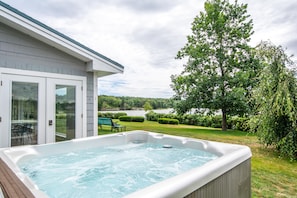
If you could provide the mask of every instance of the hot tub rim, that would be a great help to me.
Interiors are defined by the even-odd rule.
[[[38,197],[48,197],[43,192],[39,190],[32,180],[21,171],[17,165],[17,163],[22,157],[15,159],[11,158],[11,156],[4,154],[4,151],[12,152],[21,150],[25,148],[25,151],[30,151],[27,154],[38,155],[31,150],[37,147],[44,146],[44,145],[49,146],[53,144],[71,144],[85,140],[97,140],[105,137],[120,136],[127,137],[127,135],[140,134],[155,136],[159,136],[176,138],[182,141],[186,139],[206,143],[211,147],[217,144],[230,148],[231,153],[223,153],[223,155],[199,167],[197,167],[179,175],[170,178],[137,191],[124,197],[127,198],[135,198],[140,196],[145,197],[182,197],[188,195],[194,190],[202,186],[206,183],[219,176],[243,162],[251,158],[252,154],[250,148],[243,145],[224,143],[191,138],[171,135],[140,130],[135,130],[137,131],[125,132],[118,134],[110,134],[99,136],[76,139],[63,142],[40,145],[30,145],[6,148],[0,148],[0,156],[6,164],[8,164],[10,169],[12,169],[19,178],[28,188],[32,193]],[[221,163],[220,170],[217,169],[217,163]],[[184,177],[188,178],[186,181],[180,182]],[[203,172],[203,174],[197,173],[198,172]],[[26,157],[26,153],[22,155]],[[227,158],[229,160],[223,160]]]

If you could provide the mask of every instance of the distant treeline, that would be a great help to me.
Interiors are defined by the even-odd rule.
[[[152,109],[163,109],[170,108],[174,107],[170,99],[158,98],[149,98],[135,97],[119,96],[121,97],[113,96],[102,95],[98,96],[98,111],[107,110],[128,110],[139,109],[143,109],[145,103],[149,103],[151,105]]]

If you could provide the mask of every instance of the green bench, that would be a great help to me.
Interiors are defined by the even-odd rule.
[[[118,124],[114,122],[113,121],[111,118],[99,117],[98,118],[98,125],[101,129],[102,131],[102,125],[111,126],[111,133],[114,130],[119,132],[120,131],[125,131],[126,129],[126,127]]]

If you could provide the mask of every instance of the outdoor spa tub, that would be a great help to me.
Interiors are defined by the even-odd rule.
[[[85,138],[50,144],[5,148],[0,150],[0,157],[5,163],[25,185],[34,196],[39,198],[48,197],[107,197],[144,198],[166,198],[199,197],[208,198],[212,197],[233,198],[251,198],[251,150],[246,146],[222,143],[142,131],[133,131]],[[143,180],[147,182],[146,186],[141,184]],[[60,160],[66,160],[62,166]],[[153,176],[147,180],[146,176]],[[128,189],[127,193],[120,193]],[[51,177],[52,173],[57,175]],[[139,187],[133,189],[135,185]],[[129,164],[126,160],[133,163]],[[45,167],[49,168],[42,171]],[[171,173],[178,170],[175,174]],[[91,168],[87,168],[90,164]]]

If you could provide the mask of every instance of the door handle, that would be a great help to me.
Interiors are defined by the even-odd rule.
[[[51,120],[50,119],[48,123],[50,127],[51,126],[53,125],[53,121]]]

